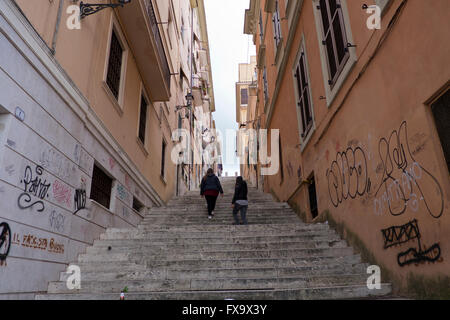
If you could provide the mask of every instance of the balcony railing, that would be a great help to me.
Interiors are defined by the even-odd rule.
[[[123,30],[126,34],[129,43],[145,86],[148,90],[149,97],[153,102],[160,101],[169,101],[171,93],[170,91],[171,73],[169,65],[170,61],[170,55],[166,55],[164,44],[164,34],[160,33],[159,24],[155,9],[151,0],[134,0],[119,10],[118,12]]]
[[[170,88],[171,73],[165,52],[163,44],[156,17],[153,5],[151,0],[147,0],[147,12],[150,18],[151,26],[152,31],[155,38],[156,47],[161,64],[161,68],[163,69],[164,76],[169,88]]]

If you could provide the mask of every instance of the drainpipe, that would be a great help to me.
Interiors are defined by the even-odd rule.
[[[191,4],[191,36],[190,57],[190,71],[191,75],[190,84],[190,93],[192,96],[193,92],[192,88],[193,84],[193,45],[194,41],[193,24],[194,19],[193,18],[193,8]],[[191,105],[191,107],[189,111],[190,117],[189,116],[190,130],[190,140],[192,137],[192,124],[193,110],[192,112],[193,105]],[[191,179],[192,181],[191,175],[193,174],[194,162],[193,164],[194,159],[191,159],[190,165],[189,186],[189,191],[191,188]],[[193,152],[191,152],[191,155],[193,155]],[[192,145],[191,143],[191,147],[193,147]],[[194,141],[194,139],[191,140]]]
[[[59,2],[59,6],[57,15],[57,19],[55,27],[55,29],[52,41],[52,46],[51,51],[53,55],[55,55],[56,47],[57,37],[59,30],[61,19],[63,6],[64,0],[60,0]]]

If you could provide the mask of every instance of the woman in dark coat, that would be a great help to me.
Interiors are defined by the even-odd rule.
[[[223,190],[218,177],[214,173],[213,169],[209,168],[207,172],[206,176],[202,179],[200,191],[201,196],[206,198],[207,203],[208,207],[208,218],[211,219],[213,217],[216,203],[219,193],[223,196],[224,194]]]
[[[240,175],[236,180],[235,190],[232,202],[233,211],[233,215],[235,222],[234,224],[236,225],[240,224],[239,222],[238,213],[240,210],[241,220],[241,224],[247,225],[248,224],[246,216],[248,205],[247,193],[248,193],[247,183],[243,179]]]

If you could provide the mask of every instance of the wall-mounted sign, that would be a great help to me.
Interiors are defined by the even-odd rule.
[[[25,119],[25,113],[20,107],[16,107],[15,112],[15,114],[16,118],[23,122]]]

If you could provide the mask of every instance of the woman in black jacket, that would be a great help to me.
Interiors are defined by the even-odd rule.
[[[207,202],[208,208],[208,218],[212,220],[214,213],[213,213],[219,193],[223,196],[224,194],[223,190],[218,177],[214,173],[213,169],[209,168],[207,172],[206,176],[202,179],[200,191],[201,197],[205,196]]]
[[[246,216],[247,211],[248,207],[248,202],[247,195],[248,191],[247,184],[240,175],[236,180],[235,190],[234,195],[232,201],[233,212],[233,216],[235,221],[234,225],[238,225],[241,224],[246,225],[248,224]],[[242,222],[240,224],[239,219],[237,213],[240,211],[241,218]]]

